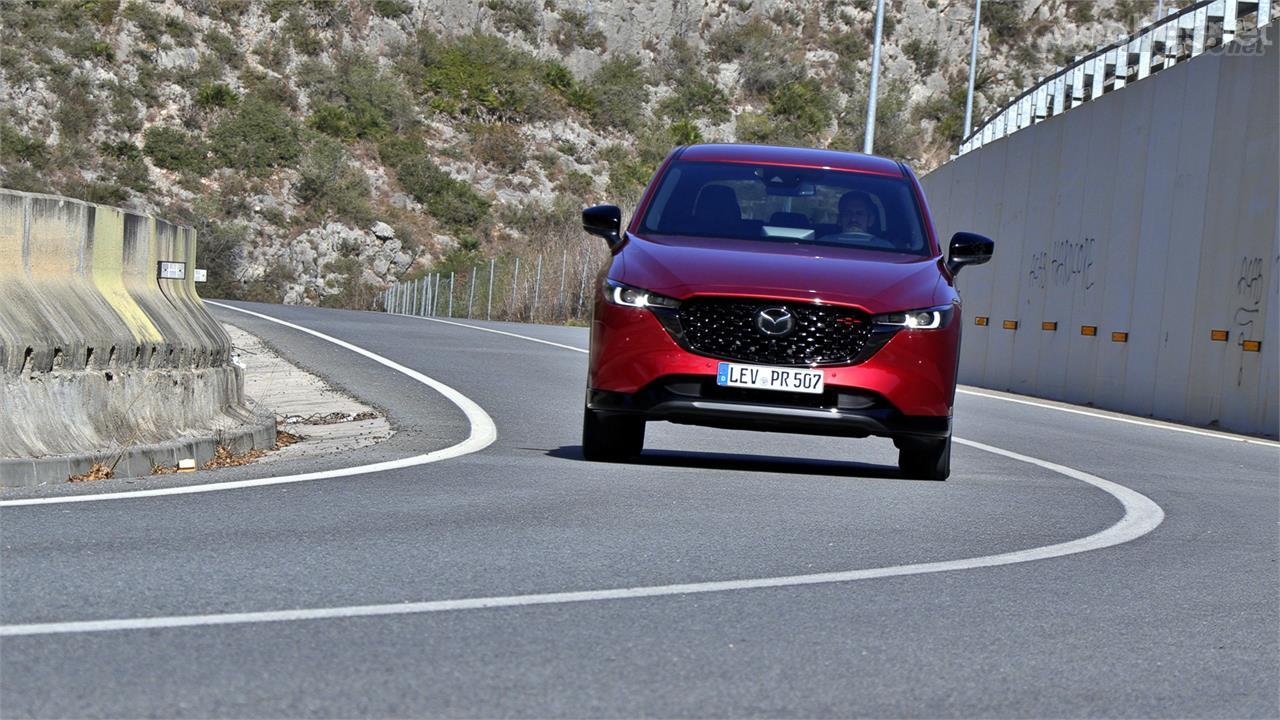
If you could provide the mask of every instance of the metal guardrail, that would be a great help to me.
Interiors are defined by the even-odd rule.
[[[1203,0],[1181,10],[1170,12],[1167,16],[1112,44],[1104,46],[1089,55],[1077,57],[1074,63],[1037,82],[1035,86],[1010,101],[962,142],[957,151],[958,156],[1061,113],[1157,72],[1231,42],[1239,34],[1271,23],[1280,3],[1269,0]]]

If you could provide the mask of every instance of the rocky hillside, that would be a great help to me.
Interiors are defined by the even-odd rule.
[[[871,0],[407,0],[35,0],[0,3],[0,186],[68,195],[149,211],[198,227],[211,282],[204,295],[362,307],[388,282],[488,256],[517,256],[550,244],[582,244],[573,215],[584,203],[631,201],[670,146],[701,140],[766,142],[861,149],[874,4]],[[945,160],[960,138],[972,4],[948,0],[889,0],[875,152],[904,159],[923,172]],[[1057,63],[1115,36],[1151,13],[1151,0],[987,1],[985,7],[977,118]]]

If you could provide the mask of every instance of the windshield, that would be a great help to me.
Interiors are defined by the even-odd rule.
[[[930,252],[911,187],[907,180],[846,171],[716,162],[677,162],[668,169],[641,222],[642,231],[658,234],[743,239],[836,246],[929,256]]]

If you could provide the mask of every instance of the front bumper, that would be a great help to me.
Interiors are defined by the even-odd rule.
[[[599,395],[600,410],[642,412],[657,419],[698,420],[702,425],[718,419],[726,423],[751,420],[759,430],[770,424],[814,428],[844,428],[839,434],[935,434],[939,427],[948,429],[954,398],[960,330],[960,312],[953,313],[948,326],[932,331],[900,331],[868,358],[857,364],[821,367],[825,386],[838,403],[815,407],[804,401],[784,421],[776,408],[787,407],[786,393],[754,391],[765,394],[728,400],[716,397],[660,397],[662,389],[684,377],[714,384],[719,360],[691,352],[679,346],[650,310],[621,307],[599,301],[593,320],[588,382],[591,403]],[[868,394],[879,399],[874,407],[852,408],[838,405],[839,393],[850,395]],[[720,406],[724,402],[747,404],[755,409]]]
[[[668,376],[633,394],[596,390],[589,391],[588,408],[599,412],[639,415],[647,419],[733,429],[854,437],[880,436],[942,438],[950,434],[951,418],[947,416],[906,416],[872,392],[830,388],[819,396],[719,387],[714,379],[701,376]]]

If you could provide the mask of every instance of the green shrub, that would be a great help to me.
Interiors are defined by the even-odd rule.
[[[44,140],[24,135],[8,122],[0,121],[0,157],[6,165],[16,161],[27,164],[38,171],[47,168],[50,158],[47,146]]]
[[[113,143],[104,142],[99,145],[99,153],[105,157],[123,160],[137,160],[142,158],[142,149],[133,143],[128,141],[120,141]]]
[[[535,43],[537,39],[537,32],[540,26],[538,5],[532,0],[487,0],[486,6],[493,14],[493,22],[498,31],[503,33],[520,32],[529,43]]]
[[[1011,45],[1020,41],[1024,38],[1025,30],[1024,20],[1021,13],[1020,3],[1015,0],[995,0],[983,4],[981,11],[981,26],[987,30],[989,41],[993,46],[1004,46]]]
[[[180,45],[187,46],[193,43],[196,35],[195,28],[174,15],[165,15],[164,20],[164,31],[168,35],[176,42]]]
[[[606,49],[606,36],[604,32],[598,29],[590,27],[589,18],[585,13],[571,9],[563,9],[559,14],[560,21],[551,35],[551,39],[558,49],[566,53],[578,48],[601,51]]]
[[[337,54],[332,64],[319,61],[309,61],[299,72],[317,105],[312,120],[313,126],[328,134],[346,139],[375,137],[385,131],[401,131],[414,122],[415,108],[397,78],[381,71],[371,59],[362,54],[352,52]]]
[[[593,75],[586,88],[593,101],[593,106],[590,111],[593,121],[598,125],[634,131],[639,128],[644,119],[644,106],[648,98],[648,78],[641,68],[641,61],[636,56],[614,56],[605,61]]]
[[[365,267],[359,259],[352,257],[343,257],[327,262],[322,270],[331,277],[326,278],[326,286],[338,291],[321,295],[320,302],[321,307],[329,307],[364,310],[373,310],[379,289],[363,280]]]
[[[779,142],[774,124],[766,114],[755,112],[741,112],[735,119],[735,139],[740,142],[764,144],[771,144]]]
[[[345,107],[323,103],[317,103],[307,121],[308,126],[326,135],[344,140],[355,140],[359,135],[359,129],[357,120]]]
[[[203,173],[207,171],[208,165],[206,158],[207,148],[199,137],[176,128],[153,126],[144,131],[144,152],[156,166],[168,170],[182,172]]]
[[[114,206],[124,203],[129,197],[127,190],[123,187],[112,182],[92,181],[74,177],[63,182],[58,189],[58,193],[74,198],[82,200],[86,202]]]
[[[1106,16],[1121,23],[1131,31],[1137,28],[1140,22],[1149,16],[1156,4],[1155,0],[1116,0],[1115,5],[1106,12]]]
[[[1090,23],[1095,19],[1094,12],[1094,0],[1075,0],[1067,4],[1068,15],[1074,22],[1082,24]]]
[[[340,142],[323,136],[316,136],[309,146],[299,168],[300,177],[296,191],[299,199],[310,207],[314,216],[325,219],[337,218],[361,227],[370,224],[374,218],[369,202],[371,188],[366,173],[352,165],[348,153]]]
[[[374,12],[383,17],[393,19],[401,17],[409,13],[413,6],[406,0],[374,0],[373,7]]]
[[[876,107],[876,127],[873,150],[875,154],[904,160],[916,158],[920,151],[920,134],[909,110],[909,97],[908,86],[902,81],[891,78],[882,78],[878,88],[879,94]],[[861,151],[863,146],[867,103],[867,92],[864,86],[861,91],[852,93],[845,108],[842,126],[829,145],[835,149]]]
[[[514,125],[506,124],[474,126],[471,130],[473,149],[477,158],[505,172],[512,173],[519,171],[528,160],[527,143]]]
[[[114,51],[109,43],[98,38],[94,32],[88,31],[82,31],[66,38],[63,42],[59,43],[63,50],[72,58],[78,60],[97,60],[110,63],[114,61]]]
[[[932,75],[938,70],[940,61],[940,50],[936,41],[925,42],[917,38],[912,38],[903,45],[903,51],[916,67],[917,72],[926,77]]]
[[[692,75],[676,81],[673,94],[663,99],[659,104],[657,110],[662,116],[675,119],[707,118],[715,122],[723,122],[729,119],[730,100],[727,94],[713,82],[705,77]]]
[[[499,36],[471,34],[446,43],[424,33],[419,39],[410,72],[419,76],[431,109],[453,116],[487,121],[526,122],[552,117],[560,105],[549,82],[563,82],[563,78],[555,67],[509,45]]]
[[[215,29],[207,32],[204,36],[204,41],[208,48],[220,61],[233,68],[238,68],[242,65],[243,57],[238,44],[233,38]]]
[[[165,16],[149,7],[147,3],[135,0],[126,5],[121,15],[137,26],[147,41],[153,44],[158,44],[166,33]]]
[[[669,129],[669,134],[674,145],[690,145],[702,143],[704,139],[698,127],[692,122],[686,119],[682,119],[672,123]]]
[[[76,142],[88,135],[96,124],[101,108],[93,96],[93,87],[89,78],[77,72],[73,75],[54,78],[51,83],[58,102],[54,117],[60,127],[62,143]]]
[[[246,88],[247,94],[251,94],[291,110],[298,110],[298,99],[296,93],[286,80],[253,70],[246,70],[240,74],[240,82]]]
[[[740,85],[747,93],[765,98],[779,87],[802,78],[806,72],[799,45],[779,32],[762,17],[754,15],[746,23],[736,26],[723,25],[708,37],[710,59],[722,62],[738,61]]]
[[[235,104],[239,98],[231,87],[223,83],[204,83],[199,88],[196,94],[195,103],[198,107],[206,109],[216,107],[224,108]]]
[[[286,16],[282,31],[283,37],[299,54],[307,56],[317,56],[323,51],[323,45],[319,35],[314,30],[304,14],[299,10],[295,9]]]
[[[935,124],[933,132],[933,140],[955,148],[963,139],[963,118],[967,92],[967,83],[955,78],[946,94],[934,95],[918,105],[913,112],[917,120],[932,120]]]
[[[223,165],[260,175],[275,168],[293,165],[301,151],[298,124],[280,106],[263,98],[250,95],[242,101],[233,115],[214,128],[209,134],[212,151]]]
[[[142,160],[139,152],[137,156],[120,157],[109,161],[104,164],[105,169],[112,177],[115,184],[144,194],[151,189],[150,174],[148,168]],[[131,148],[136,151],[136,146],[126,143]]]
[[[554,188],[557,193],[575,198],[585,202],[593,193],[593,179],[585,173],[575,171],[568,173],[555,184]]]
[[[419,137],[389,137],[379,144],[379,154],[383,162],[394,169],[401,186],[412,196],[424,205],[429,213],[445,226],[454,230],[473,229],[484,222],[488,215],[489,203],[464,182],[456,180],[430,160],[428,149]]]

